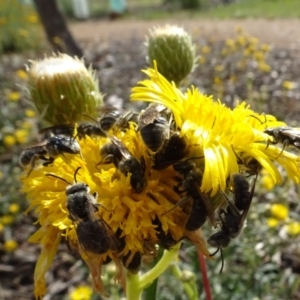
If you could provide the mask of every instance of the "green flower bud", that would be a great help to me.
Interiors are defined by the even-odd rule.
[[[91,68],[87,69],[82,61],[77,58],[73,58],[65,54],[60,54],[38,61],[31,61],[31,66],[28,70],[29,84],[29,89],[31,97],[37,110],[41,115],[43,119],[54,125],[78,122],[87,118],[82,114],[87,114],[93,117],[97,116],[96,108],[102,103],[102,96],[99,90],[95,72]]]
[[[147,59],[149,64],[153,67],[153,61],[157,61],[158,71],[170,81],[174,81],[178,87],[180,83],[190,72],[192,72],[196,65],[195,50],[195,46],[192,42],[191,36],[182,28],[170,25],[165,25],[167,26],[154,28],[150,31],[150,35],[147,39],[146,44],[148,52],[148,56]]]

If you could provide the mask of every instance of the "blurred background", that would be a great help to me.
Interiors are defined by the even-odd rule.
[[[98,71],[100,89],[105,95],[105,103],[138,111],[145,104],[129,103],[130,89],[145,77],[140,70],[147,67],[146,58],[145,37],[153,26],[169,23],[182,26],[192,35],[198,56],[197,69],[185,79],[185,86],[195,85],[203,92],[220,99],[229,106],[234,106],[239,101],[246,100],[255,111],[274,115],[291,126],[299,126],[300,112],[300,0],[88,0],[0,0],[0,194],[0,300],[33,300],[33,273],[39,250],[36,245],[28,243],[27,239],[36,229],[34,216],[24,214],[28,205],[20,190],[19,178],[22,171],[18,163],[18,156],[23,149],[37,141],[37,131],[44,126],[30,101],[26,87],[27,74],[25,66],[29,60],[41,58],[57,51],[85,58],[86,63]],[[219,274],[221,263],[220,255],[216,255],[215,260],[207,261],[212,298],[220,300],[269,300],[300,299],[300,218],[299,187],[290,182],[285,182],[283,186],[272,187],[267,174],[259,178],[254,201],[248,216],[247,225],[242,234],[224,250],[225,266],[223,273]],[[82,261],[71,255],[65,245],[61,245],[51,269],[47,274],[48,293],[44,299],[88,300],[102,298],[93,294],[87,269]],[[206,299],[196,251],[190,244],[184,243],[180,255],[180,267],[195,274],[201,299]],[[159,291],[156,299],[186,299],[182,286],[173,275],[171,267],[158,281]],[[112,299],[120,299],[124,296],[112,279],[115,270],[108,266],[104,274],[105,282]],[[203,228],[208,237],[210,228]]]

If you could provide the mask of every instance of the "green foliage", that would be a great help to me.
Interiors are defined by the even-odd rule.
[[[31,49],[37,49],[41,47],[41,30],[38,17],[32,6],[20,3],[20,1],[16,0],[12,0],[8,1],[4,0],[0,0],[0,52],[14,52],[26,50]]]

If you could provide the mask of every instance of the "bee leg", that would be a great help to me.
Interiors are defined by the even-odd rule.
[[[223,249],[221,248],[220,247],[221,259],[222,262],[220,272],[219,274],[223,274],[222,273],[224,266],[224,262]]]
[[[54,159],[55,161],[54,157],[44,158],[46,157],[41,157],[39,158],[44,159],[47,161],[43,163],[43,166],[48,166],[53,163]]]
[[[184,204],[189,198],[190,197],[186,196],[183,198],[179,201],[178,201],[176,205],[175,205],[170,209],[161,215],[164,215],[175,209],[175,208]]]
[[[214,252],[208,255],[211,257],[215,256],[220,250],[221,248],[222,247],[218,246],[217,250]]]
[[[287,139],[283,141],[283,145],[282,149],[280,153],[275,159],[279,158],[284,150],[289,144],[289,142]]]

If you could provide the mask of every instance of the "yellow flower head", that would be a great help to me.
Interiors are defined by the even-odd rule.
[[[286,231],[287,231],[289,235],[294,236],[298,236],[300,233],[300,223],[296,221],[293,221],[289,223],[286,226]]]
[[[52,165],[35,168],[27,177],[28,169],[23,180],[23,191],[31,201],[29,209],[38,213],[38,222],[41,227],[30,239],[31,242],[41,243],[42,251],[35,270],[35,292],[36,298],[46,292],[44,276],[51,263],[61,239],[66,239],[71,247],[76,249],[89,266],[93,278],[94,288],[97,292],[105,295],[100,275],[102,264],[112,259],[118,268],[117,280],[121,281],[123,266],[130,268],[131,261],[137,259],[144,254],[155,256],[157,251],[155,245],[165,237],[177,242],[186,236],[195,243],[205,255],[209,256],[204,242],[196,233],[186,231],[184,225],[188,217],[183,207],[189,208],[190,204],[172,209],[181,198],[172,188],[178,184],[175,171],[171,168],[161,171],[151,170],[151,161],[147,154],[146,147],[132,125],[126,132],[115,132],[115,139],[119,139],[135,159],[139,162],[144,161],[146,178],[143,191],[135,190],[131,180],[132,173],[127,176],[111,163],[105,164],[105,156],[101,156],[100,151],[106,145],[111,145],[111,138],[91,138],[87,136],[79,141],[82,151],[81,155],[66,154],[55,159]],[[83,245],[79,236],[78,231],[87,219],[82,217],[81,223],[71,210],[72,201],[77,197],[72,192],[70,196],[66,195],[66,191],[71,191],[69,185],[75,185],[85,183],[91,191],[83,194],[96,203],[91,205],[93,218],[101,233],[101,244],[109,246],[102,254],[102,249],[96,254]],[[140,176],[136,179],[138,183],[143,180]]]
[[[278,203],[271,205],[271,209],[270,211],[272,216],[278,219],[279,220],[285,220],[287,219],[289,214],[289,210],[287,206],[283,204]]]
[[[267,224],[269,228],[274,228],[278,226],[279,224],[279,223],[278,219],[274,218],[268,218],[267,220]]]
[[[21,69],[17,71],[16,74],[19,78],[23,80],[27,80],[28,76],[26,72],[27,71],[25,71]]]
[[[17,242],[14,240],[8,240],[4,243],[3,247],[6,252],[11,252],[15,250],[18,246]]]
[[[8,96],[8,99],[11,101],[18,101],[20,99],[21,95],[19,92],[10,92]]]
[[[276,161],[286,169],[289,175],[295,182],[299,182],[300,177],[299,168],[299,158],[295,155],[282,150],[280,146],[270,145],[272,138],[263,132],[267,127],[285,126],[283,122],[278,122],[274,116],[260,115],[251,110],[244,102],[232,109],[228,108],[219,101],[214,101],[211,97],[204,95],[197,89],[193,87],[184,93],[179,90],[175,85],[168,82],[155,68],[144,71],[151,78],[140,82],[140,87],[133,88],[132,100],[141,100],[165,105],[173,112],[176,125],[180,131],[182,136],[186,137],[189,145],[193,145],[190,151],[190,157],[197,157],[204,156],[205,166],[203,173],[201,190],[214,196],[219,190],[225,191],[227,187],[227,180],[235,173],[246,171],[251,162],[255,161],[265,168],[270,175],[274,183],[280,183],[282,178],[275,164]]]
[[[90,300],[93,293],[93,292],[90,286],[82,285],[74,289],[70,295],[70,300]]]
[[[11,147],[15,145],[16,143],[16,139],[13,135],[9,134],[10,135],[5,135],[3,139],[4,144],[9,147]]]

